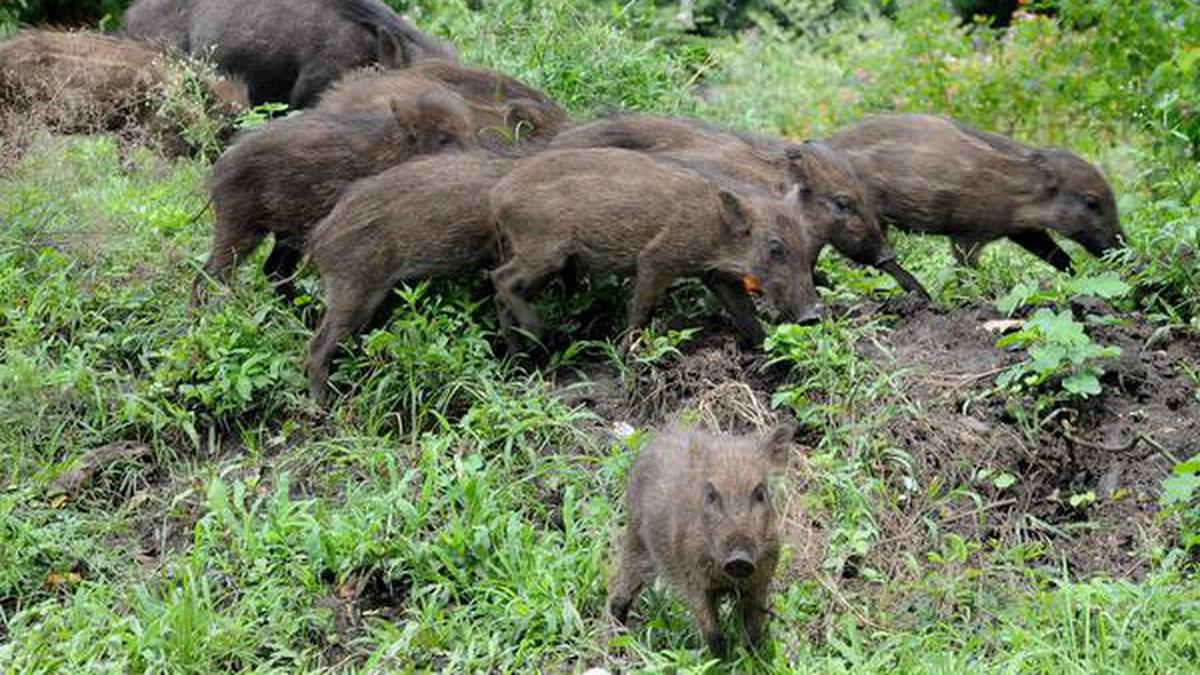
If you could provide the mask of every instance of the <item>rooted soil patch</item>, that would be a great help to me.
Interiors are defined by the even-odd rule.
[[[1148,550],[1165,524],[1156,515],[1162,482],[1174,464],[1200,451],[1200,399],[1187,368],[1200,366],[1200,343],[1185,334],[1157,329],[1135,314],[1113,325],[1088,327],[1095,342],[1121,347],[1121,357],[1107,364],[1102,395],[1049,412],[1038,429],[1016,410],[1031,399],[1012,399],[993,391],[996,376],[1023,356],[995,347],[999,335],[984,328],[985,323],[1005,318],[986,307],[966,307],[944,313],[928,310],[905,313],[874,341],[859,343],[860,354],[897,376],[898,385],[890,396],[871,404],[874,409],[899,406],[904,412],[889,425],[884,441],[911,458],[909,472],[883,476],[901,493],[901,481],[917,481],[913,497],[880,516],[878,542],[865,561],[851,561],[849,575],[861,564],[896,578],[912,574],[911,560],[924,560],[932,545],[929,523],[979,544],[979,556],[1020,542],[1042,547],[1041,563],[1083,577],[1098,575],[1139,578],[1149,570]],[[764,357],[739,350],[727,327],[711,326],[674,356],[643,370],[617,375],[609,363],[590,363],[559,382],[572,384],[564,395],[594,412],[608,432],[617,433],[623,427],[658,427],[682,416],[719,431],[743,433],[764,429],[777,420],[769,400],[788,374],[763,371]],[[791,499],[784,516],[797,558],[786,577],[814,570],[822,558],[820,515],[802,513],[798,499]],[[802,492],[809,469],[795,471],[793,490]],[[975,497],[946,498],[944,494],[957,487]]]
[[[983,322],[996,318],[985,310],[965,309],[942,315],[923,313],[897,321],[888,342],[894,365],[906,373],[904,392],[917,414],[900,421],[895,433],[900,446],[915,459],[917,479],[924,487],[937,478],[953,486],[975,484],[975,491],[987,500],[981,508],[964,502],[962,511],[939,514],[949,528],[984,543],[991,539],[1004,543],[1033,540],[1045,545],[1048,559],[1064,562],[1077,575],[1141,576],[1148,568],[1147,548],[1161,524],[1154,519],[1162,481],[1175,463],[1200,449],[1200,402],[1184,365],[1200,363],[1200,346],[1181,335],[1159,334],[1138,315],[1116,325],[1091,327],[1094,341],[1121,347],[1121,357],[1107,367],[1103,395],[1049,412],[1037,430],[1020,424],[1012,408],[1023,403],[998,396],[983,398],[998,373],[1020,357],[994,348],[996,337],[983,329]],[[992,477],[1006,472],[1018,480],[1003,490],[990,478],[978,479],[978,470],[987,469]]]

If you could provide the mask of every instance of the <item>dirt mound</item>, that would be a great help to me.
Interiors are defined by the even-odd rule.
[[[1020,402],[999,396],[982,399],[997,374],[1019,358],[994,347],[996,336],[983,329],[984,321],[997,318],[977,308],[940,315],[924,313],[897,322],[889,342],[895,366],[906,371],[905,392],[920,414],[901,421],[895,432],[898,444],[916,460],[915,474],[922,485],[938,479],[950,485],[972,485],[985,504],[964,503],[961,511],[942,514],[941,521],[957,532],[980,542],[1035,542],[1045,546],[1048,560],[1065,561],[1070,571],[1079,575],[1141,576],[1149,560],[1144,554],[1160,524],[1154,519],[1162,481],[1175,463],[1200,449],[1200,401],[1185,368],[1200,361],[1200,346],[1182,336],[1158,333],[1139,316],[1128,317],[1122,324],[1091,328],[1095,342],[1121,347],[1121,358],[1107,365],[1102,395],[1047,411],[1033,429],[1031,420],[1020,413]]]
[[[210,65],[164,55],[138,42],[95,33],[28,29],[0,43],[0,130],[6,140],[3,145],[9,164],[28,144],[27,138],[39,128],[62,134],[110,133],[131,144],[151,144],[174,156],[214,151],[234,133],[232,118],[246,108],[245,84],[218,76]]]

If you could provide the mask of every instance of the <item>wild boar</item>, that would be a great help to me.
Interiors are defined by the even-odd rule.
[[[620,149],[555,150],[524,159],[491,192],[492,216],[502,238],[507,262],[491,272],[503,329],[511,347],[517,346],[510,322],[512,317],[536,337],[542,333],[542,323],[528,300],[570,262],[586,269],[636,277],[628,317],[630,330],[642,328],[670,283],[684,277],[701,277],[726,308],[739,331],[750,342],[761,343],[763,333],[746,290],[761,289],[772,304],[787,317],[802,322],[816,321],[820,310],[812,280],[812,248],[805,229],[794,222],[798,189],[781,199],[745,185],[653,159],[647,154]]]
[[[770,486],[771,477],[786,471],[795,426],[783,423],[763,438],[718,435],[674,429],[656,436],[636,460],[629,474],[625,498],[628,523],[619,541],[618,561],[610,573],[607,604],[610,615],[623,625],[642,587],[659,576],[685,602],[712,654],[723,659],[727,654],[726,641],[718,624],[717,601],[724,594],[736,594],[751,646],[757,647],[765,635],[769,588],[781,550]]]
[[[341,339],[362,329],[377,315],[396,284],[434,277],[453,277],[484,269],[497,260],[495,230],[490,221],[488,193],[511,170],[512,160],[485,153],[451,153],[414,160],[353,184],[329,215],[314,228],[309,243],[310,257],[322,277],[326,312],[311,342],[307,366],[311,397],[324,407],[328,396],[327,382],[334,353]]]
[[[247,103],[245,87],[238,81],[215,77],[201,63],[189,63],[162,55],[143,43],[92,33],[29,29],[0,44],[0,108],[6,114],[41,123],[56,131],[70,133],[144,131],[180,153],[193,149],[182,139],[183,126],[189,121],[178,116],[183,112],[164,109],[164,105],[172,96],[182,98],[185,88],[201,85],[193,112],[220,121],[242,110]],[[232,131],[231,121],[225,128]]]
[[[321,97],[318,109],[334,111],[368,110],[386,107],[389,100],[397,96],[412,96],[431,91],[447,89],[456,93],[472,104],[473,123],[483,145],[499,149],[523,142],[543,142],[557,133],[569,122],[566,112],[543,93],[515,79],[494,71],[469,67],[438,59],[429,59],[403,70],[393,71],[360,71],[343,77]]]
[[[874,115],[833,135],[827,142],[847,157],[868,187],[872,202],[883,220],[903,230],[948,235],[960,261],[970,265],[983,245],[1005,236],[1061,271],[1072,271],[1071,257],[1048,234],[1053,231],[1077,242],[1097,257],[1121,245],[1122,234],[1112,190],[1098,169],[1067,150],[1028,147],[1000,135],[979,131],[954,120],[928,115]]]
[[[856,263],[873,266],[893,276],[904,290],[915,292],[928,300],[928,294],[919,282],[898,264],[884,237],[861,182],[845,158],[820,142],[789,143],[767,136],[732,132],[697,120],[631,115],[604,118],[561,131],[550,143],[551,149],[613,147],[635,150],[670,159],[691,167],[717,171],[736,179],[754,184],[763,190],[782,195],[794,185],[800,185],[800,220],[810,228],[817,253],[827,243]]]
[[[387,68],[402,68],[425,58],[456,59],[451,47],[423,34],[379,0],[140,0],[127,10],[123,32],[127,37],[154,42],[187,53],[213,59],[222,70],[242,77],[248,85],[251,103],[255,105],[270,101],[287,102],[295,109],[313,105],[323,90],[347,71],[374,63]]]
[[[332,209],[341,190],[353,180],[378,173],[416,156],[476,147],[468,115],[461,97],[436,94],[394,102],[392,111],[340,114],[315,111],[271,123],[244,136],[219,158],[212,170],[209,187],[216,221],[211,252],[193,287],[193,304],[199,303],[206,275],[226,284],[237,265],[247,257],[268,234],[275,234],[275,246],[263,269],[286,297],[292,292],[289,280],[302,256],[304,239],[311,227]]]

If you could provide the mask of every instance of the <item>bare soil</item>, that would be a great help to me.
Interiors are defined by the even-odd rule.
[[[844,573],[850,577],[863,565],[895,578],[913,575],[911,560],[924,560],[932,545],[929,523],[978,545],[975,557],[1018,544],[1043,553],[1036,563],[1084,578],[1096,575],[1138,579],[1148,571],[1150,546],[1167,523],[1156,517],[1161,484],[1175,463],[1200,452],[1200,396],[1187,368],[1200,368],[1200,341],[1182,332],[1155,328],[1139,315],[1106,317],[1115,324],[1089,326],[1093,341],[1122,348],[1120,357],[1106,365],[1102,395],[1042,412],[1039,426],[1021,409],[1033,401],[994,392],[996,376],[1021,356],[995,347],[999,334],[983,328],[985,323],[1003,318],[992,309],[975,306],[945,312],[901,307],[878,340],[861,343],[858,351],[885,372],[896,372],[899,386],[874,408],[897,407],[904,411],[887,428],[888,443],[911,458],[911,469],[883,475],[901,494],[905,478],[918,482],[910,498],[886,510],[879,524],[879,540],[865,560],[852,562]],[[729,327],[714,320],[695,341],[683,345],[680,356],[620,375],[607,363],[593,363],[559,376],[569,401],[585,405],[600,418],[604,431],[619,436],[625,428],[663,425],[681,414],[709,428],[740,433],[765,429],[777,420],[770,398],[788,373],[764,370],[765,357],[739,350]],[[801,576],[820,565],[827,531],[820,514],[803,513],[799,499],[791,499],[784,515],[796,554],[787,577]],[[792,491],[803,492],[811,481],[813,468],[804,463],[793,474]],[[975,496],[946,499],[946,491],[961,487]],[[1005,473],[1017,479],[1010,485],[999,487],[995,479]],[[929,487],[940,484],[940,498],[930,497]]]

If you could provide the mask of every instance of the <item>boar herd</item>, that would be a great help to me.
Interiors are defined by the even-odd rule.
[[[813,323],[821,314],[815,263],[824,247],[888,274],[906,291],[928,300],[924,287],[897,260],[883,228],[947,235],[960,262],[971,264],[983,244],[1005,237],[1062,271],[1071,270],[1071,258],[1050,235],[1057,232],[1097,256],[1122,245],[1112,190],[1096,168],[1067,150],[1033,147],[947,119],[923,114],[885,114],[866,118],[822,140],[793,141],[733,131],[690,119],[623,114],[579,122],[543,93],[505,74],[461,64],[451,47],[418,31],[379,0],[140,0],[129,9],[121,37],[27,30],[0,45],[0,105],[57,97],[122,117],[123,89],[153,90],[162,56],[211,59],[222,77],[209,83],[216,98],[250,104],[282,100],[298,113],[240,133],[212,167],[209,190],[215,221],[211,250],[192,288],[193,307],[203,304],[210,283],[231,284],[236,267],[270,234],[274,238],[263,270],[278,292],[287,297],[305,259],[322,279],[325,313],[311,341],[306,363],[311,397],[326,406],[332,362],[340,342],[381,317],[398,283],[489,274],[502,333],[511,351],[521,350],[521,335],[540,337],[544,326],[532,303],[553,279],[580,273],[615,274],[633,281],[626,326],[641,328],[676,280],[695,278],[712,291],[746,345],[758,346],[764,338],[753,296],[760,295],[786,322]],[[780,551],[769,479],[787,466],[793,429],[785,424],[761,439],[671,429],[656,436],[632,468],[627,491],[628,522],[610,580],[608,610],[623,623],[640,588],[658,575],[682,595],[713,653],[726,653],[714,603],[724,593],[736,594],[751,643],[762,637],[768,612],[767,592]]]

